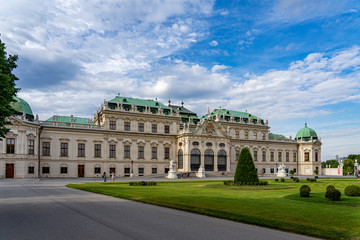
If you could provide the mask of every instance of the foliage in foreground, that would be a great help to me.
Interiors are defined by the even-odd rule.
[[[242,183],[259,182],[259,181],[256,169],[250,152],[248,148],[243,148],[241,151],[237,165],[237,166],[234,178],[234,182],[237,183]]]
[[[355,197],[360,196],[360,186],[354,185],[349,185],[351,186],[347,186],[344,191],[345,195],[348,196]]]
[[[332,188],[328,188],[330,189],[326,191],[325,196],[327,198],[332,201],[340,201],[341,193],[338,189]]]
[[[268,185],[268,182],[266,181],[250,182],[236,182],[229,180],[225,181],[224,180],[224,185],[231,186],[237,186],[250,185],[263,186]]]
[[[132,181],[134,182],[129,182],[129,186],[156,186],[156,182],[152,181]]]
[[[15,81],[19,79],[11,72],[17,67],[16,62],[18,58],[17,54],[13,56],[11,55],[7,56],[5,44],[0,40],[0,140],[5,137],[5,134],[10,130],[4,126],[11,123],[7,121],[6,122],[6,118],[11,116],[14,111],[10,105],[13,100],[13,98],[16,94],[19,89],[15,87]]]

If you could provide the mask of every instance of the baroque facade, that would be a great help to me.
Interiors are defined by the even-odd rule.
[[[156,100],[148,100],[116,96],[113,100],[104,102],[96,112],[93,120],[71,116],[61,116],[55,115],[44,121],[39,121],[33,114],[29,105],[22,99],[16,97],[13,106],[17,113],[9,119],[12,124],[8,126],[11,130],[0,143],[0,178],[75,177],[100,177],[103,172],[113,173],[117,176],[138,176],[164,174],[168,171],[170,159],[176,163],[177,172],[195,172],[203,165],[208,175],[219,175],[232,174],[235,170],[240,151],[245,147],[249,148],[259,175],[270,176],[275,174],[279,165],[284,164],[287,171],[294,170],[296,175],[312,175],[317,168],[321,174],[321,142],[314,130],[306,126],[299,131],[294,139],[271,133],[267,121],[248,113],[223,109],[217,109],[200,118],[182,105],[166,105]]]

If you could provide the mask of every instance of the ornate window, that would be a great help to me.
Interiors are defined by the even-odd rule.
[[[224,150],[220,150],[218,153],[218,171],[226,171],[226,152]]]
[[[130,122],[124,122],[124,130],[126,131],[130,131]]]
[[[62,142],[61,145],[61,156],[63,157],[67,157],[68,155],[68,143],[64,142]]]
[[[164,128],[164,132],[165,134],[169,134],[170,132],[170,126],[169,125],[165,125]]]
[[[152,124],[152,133],[157,133],[157,124]]]
[[[110,121],[110,126],[108,127],[112,130],[116,130],[116,121]]]
[[[305,152],[305,161],[310,161],[310,156],[309,152]]]
[[[282,160],[282,152],[278,152],[278,162],[281,162]]]
[[[274,152],[271,152],[270,155],[270,161],[273,162],[274,160]]]
[[[50,142],[43,142],[43,156],[50,156]]]
[[[245,132],[245,139],[248,139],[248,132]]]
[[[259,160],[257,158],[257,151],[254,151],[254,161],[255,161]]]
[[[266,136],[263,132],[262,136],[262,140],[266,140]]]
[[[9,154],[14,154],[15,152],[15,139],[13,138],[10,138],[6,139],[6,153]]]
[[[157,174],[157,168],[153,167],[152,170],[152,174]]]
[[[28,169],[28,174],[34,174],[34,166],[29,166]]]
[[[240,150],[235,150],[235,161],[238,161],[240,153]]]
[[[116,145],[110,145],[109,150],[109,157],[111,158],[115,158],[116,156]]]
[[[78,157],[85,157],[85,144],[83,143],[78,143]]]
[[[198,171],[198,170],[200,166],[200,159],[201,155],[200,150],[196,149],[193,149],[191,152],[191,160],[190,158],[191,171]]]
[[[195,141],[191,144],[194,146],[199,146],[199,142]]]
[[[152,159],[157,159],[157,147],[152,147]]]
[[[208,149],[205,152],[205,160],[204,158],[205,166],[205,171],[214,171],[214,154],[212,150]]]
[[[297,155],[294,151],[293,156],[293,162],[296,162],[297,160]]]
[[[165,159],[169,159],[170,158],[169,154],[170,156],[170,152],[169,147],[165,147],[164,150],[164,157]]]
[[[68,172],[68,168],[66,167],[61,167],[60,169],[60,173],[63,174],[67,174]]]
[[[49,174],[50,172],[50,167],[45,166],[43,167],[42,168],[42,173],[45,174]]]
[[[28,140],[28,154],[30,155],[34,155],[34,140]]]
[[[211,142],[207,142],[206,145],[207,147],[211,147],[212,145],[212,143]]]
[[[130,158],[130,146],[129,145],[125,145],[124,148],[124,158]]]
[[[94,147],[94,157],[101,157],[101,144],[95,144]]]
[[[225,147],[225,143],[221,143],[220,142],[219,147]]]
[[[256,140],[257,138],[257,133],[253,133],[253,139]]]
[[[183,169],[183,151],[180,149],[178,152],[178,169]]]
[[[143,167],[139,167],[138,170],[138,172],[139,176],[143,176],[144,174],[144,168]]]
[[[266,151],[262,151],[262,161],[265,162],[266,162]]]
[[[97,174],[101,174],[101,167],[95,167],[94,169],[94,173]]]
[[[239,135],[240,137],[239,131],[236,131],[235,136],[236,139],[239,139]]]
[[[315,161],[318,161],[319,160],[319,156],[318,152],[315,152]]]
[[[138,123],[138,131],[140,132],[144,132],[144,123]]]
[[[144,159],[144,146],[138,146],[138,158],[140,159]]]

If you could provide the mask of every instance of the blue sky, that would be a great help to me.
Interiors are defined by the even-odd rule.
[[[92,117],[96,110],[105,99],[110,101],[118,92],[123,96],[158,99],[166,104],[170,96],[173,104],[179,104],[183,98],[185,105],[202,116],[207,110],[219,107],[250,112],[269,121],[271,131],[294,137],[306,120],[309,127],[316,130],[323,143],[322,160],[331,159],[336,155],[345,156],[352,153],[360,153],[360,122],[359,118],[360,102],[360,1],[330,0],[228,1],[191,0],[117,1],[54,0],[44,1],[13,0],[0,4],[0,31],[2,41],[6,43],[8,53],[19,55],[18,67],[14,73],[20,78],[18,85],[22,89],[18,95],[29,102],[34,112],[44,119],[56,114]]]

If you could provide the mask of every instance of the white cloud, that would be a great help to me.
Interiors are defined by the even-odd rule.
[[[213,47],[218,46],[218,42],[214,40],[210,42],[209,45]]]

